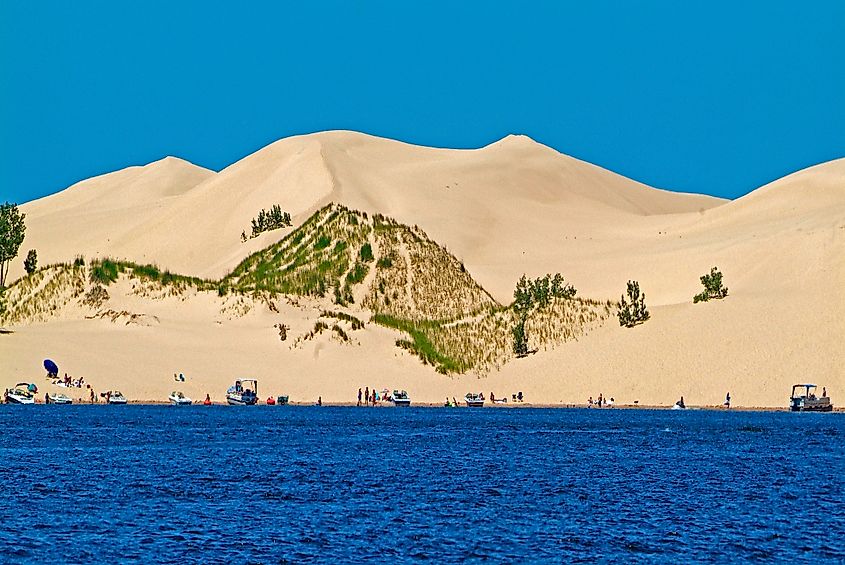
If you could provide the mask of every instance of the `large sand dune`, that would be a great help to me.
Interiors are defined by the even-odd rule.
[[[93,375],[99,389],[117,385],[139,398],[160,397],[173,385],[165,378],[175,370],[195,371],[203,377],[188,388],[194,394],[217,391],[241,370],[259,375],[273,388],[289,391],[303,399],[350,400],[359,385],[403,387],[421,400],[433,401],[479,388],[503,394],[523,390],[536,402],[580,402],[601,392],[622,402],[669,403],[683,393],[689,403],[717,404],[729,389],[740,406],[783,406],[790,383],[808,380],[826,384],[840,405],[845,398],[845,158],[798,172],[732,201],[654,189],[557,152],[522,136],[511,136],[477,151],[424,148],[350,132],[327,132],[281,140],[216,173],[173,158],[91,179],[25,206],[28,229],[22,251],[36,247],[42,262],[66,261],[78,254],[152,262],[179,273],[219,278],[246,256],[284,237],[292,228],[268,232],[243,244],[239,236],[259,210],[277,203],[293,214],[295,227],[330,201],[418,226],[462,261],[474,278],[502,303],[508,303],[518,276],[562,272],[585,297],[618,299],[628,279],[639,280],[652,311],[652,320],[633,329],[622,329],[613,320],[578,341],[513,362],[479,381],[476,375],[443,377],[393,346],[396,332],[374,327],[353,347],[318,341],[295,350],[280,347],[272,326],[282,314],[264,312],[234,323],[214,317],[214,307],[198,299],[156,312],[160,323],[149,327],[122,326],[99,320],[72,320],[26,325],[0,338],[0,378],[5,384],[38,372],[38,362],[51,351],[80,373]],[[693,305],[690,298],[700,290],[699,276],[716,264],[722,269],[731,294],[723,301]],[[284,319],[305,332],[314,319],[305,309],[286,310]],[[22,274],[19,261],[12,267],[12,278]],[[384,382],[367,382],[376,373]]]

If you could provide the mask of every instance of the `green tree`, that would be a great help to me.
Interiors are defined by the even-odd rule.
[[[24,267],[28,275],[34,273],[37,267],[37,254],[35,249],[30,249],[24,261]]]
[[[523,316],[512,331],[513,337],[513,352],[519,357],[525,357],[528,353],[528,349],[527,336],[525,330],[525,324],[526,320]]]
[[[723,276],[717,267],[712,267],[710,273],[699,277],[704,289],[702,292],[694,296],[693,301],[696,303],[713,299],[722,299],[728,295],[728,289],[724,287],[722,282]]]
[[[640,292],[639,282],[629,280],[627,284],[627,300],[624,294],[621,298],[617,314],[621,326],[626,327],[632,327],[649,319],[650,315],[645,304],[645,294]]]
[[[25,231],[25,214],[21,213],[16,204],[6,203],[0,205],[0,288],[4,288],[11,260],[15,258],[24,239]]]

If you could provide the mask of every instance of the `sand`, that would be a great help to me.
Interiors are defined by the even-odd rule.
[[[49,356],[74,376],[84,375],[98,390],[119,389],[132,399],[162,400],[176,387],[193,397],[219,399],[237,375],[260,378],[260,394],[289,394],[294,401],[350,402],[360,387],[403,388],[417,401],[436,403],[471,390],[505,396],[521,390],[535,404],[580,403],[601,393],[622,403],[669,405],[682,394],[689,405],[717,405],[730,390],[735,406],[784,406],[793,382],[810,381],[826,386],[836,404],[845,401],[845,159],[817,165],[760,188],[735,201],[655,189],[562,154],[522,136],[511,136],[479,150],[425,148],[351,132],[326,132],[281,140],[216,173],[173,158],[87,180],[56,194],[24,205],[28,229],[21,255],[36,247],[41,263],[107,255],[161,266],[185,274],[219,278],[250,253],[284,237],[292,228],[266,233],[243,244],[239,238],[259,209],[278,203],[293,214],[295,226],[329,201],[417,225],[462,260],[473,277],[503,304],[509,302],[518,276],[562,272],[584,297],[618,299],[628,278],[641,281],[653,319],[630,330],[613,321],[577,341],[515,361],[488,375],[442,376],[393,345],[399,334],[370,324],[347,345],[325,334],[292,349],[272,326],[283,321],[291,326],[291,340],[312,328],[317,308],[280,305],[280,313],[261,308],[240,319],[221,318],[218,298],[206,296],[152,302],[121,297],[114,306],[149,316],[149,326],[80,319],[68,314],[55,321],[20,326],[0,337],[0,386],[26,380],[44,384],[40,361]],[[715,265],[720,266],[731,293],[726,300],[693,305],[691,297],[701,289],[698,277]],[[185,372],[188,382],[173,384],[173,372]],[[21,276],[20,260],[12,266],[11,277]]]

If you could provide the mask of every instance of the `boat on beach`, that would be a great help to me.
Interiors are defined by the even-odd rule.
[[[190,398],[185,396],[181,391],[174,391],[168,397],[171,404],[177,406],[190,406],[194,402]]]
[[[258,402],[257,389],[257,380],[253,379],[240,379],[235,381],[234,385],[227,389],[226,398],[229,405],[254,405]],[[251,388],[245,385],[247,384],[252,384]]]
[[[31,385],[28,383],[17,383],[13,389],[6,389],[4,396],[4,401],[9,404],[35,404],[34,391],[31,390]]]
[[[105,394],[107,404],[114,405],[124,405],[128,402],[125,396],[119,391],[110,391]]]
[[[817,385],[813,384],[795,384],[792,388],[792,392],[790,398],[790,411],[795,412],[828,412],[833,410],[833,406],[825,392],[820,398],[816,396]],[[803,388],[803,395],[798,391]]]
[[[394,389],[392,396],[392,401],[395,406],[400,407],[407,407],[411,405],[411,400],[408,394],[405,390],[398,391]]]
[[[50,404],[69,405],[73,403],[72,399],[66,395],[62,393],[53,393],[47,395],[47,403]]]
[[[465,400],[467,407],[483,407],[485,400],[483,393],[466,393]]]

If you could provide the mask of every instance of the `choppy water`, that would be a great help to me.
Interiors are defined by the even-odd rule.
[[[402,409],[259,407],[0,406],[0,480],[4,486],[0,512],[0,561],[109,562],[323,562],[488,560],[514,562],[581,561],[664,562],[763,560],[845,562],[845,418],[839,414],[734,413],[694,411]]]

